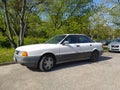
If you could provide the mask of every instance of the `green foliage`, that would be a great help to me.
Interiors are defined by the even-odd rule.
[[[0,48],[0,63],[10,62],[14,62],[13,57],[14,49],[12,48],[13,49],[9,48],[10,49],[6,48]]]
[[[3,3],[4,7],[6,3],[6,8],[4,8],[1,6],[2,7],[1,10],[3,11],[5,9],[9,12],[5,12],[8,14],[9,23],[0,23],[1,24],[5,27],[6,27],[6,24],[7,24],[7,28],[5,28],[5,32],[6,36],[10,38],[8,39],[12,39],[15,43],[11,42],[12,43],[18,45],[16,46],[22,45],[22,41],[24,41],[24,43],[24,44],[39,43],[44,41],[45,40],[41,38],[49,38],[57,34],[72,33],[83,33],[88,34],[89,32],[88,26],[89,18],[88,14],[90,11],[90,7],[89,3],[93,1],[91,0],[85,0],[87,1],[81,0],[57,0],[59,1],[53,0],[45,0],[47,1],[41,0],[35,0],[37,1],[31,0],[29,3],[27,0],[22,1],[20,0],[14,1],[15,0],[10,0],[5,3]],[[41,19],[41,15],[44,15],[43,18],[45,17],[48,19],[42,20]],[[26,5],[24,9],[23,7],[23,2],[25,5],[25,2],[23,1],[26,1],[27,4]],[[36,40],[33,40],[32,38],[31,42],[28,38],[32,37]],[[5,17],[4,17],[1,19],[5,22]],[[22,9],[26,10],[25,11],[23,14]],[[3,16],[7,16],[5,15],[3,14]],[[20,15],[24,15],[23,17]],[[25,40],[24,40],[24,36],[25,36]],[[10,31],[11,33],[11,34],[9,33]],[[40,38],[41,40],[38,39]],[[19,2],[19,6],[18,4]],[[2,29],[4,29],[3,27]]]
[[[36,37],[38,38],[34,37],[27,37],[28,38],[25,38],[24,43],[25,45],[32,44],[36,44],[43,43],[48,39],[43,38],[40,38]]]
[[[26,23],[26,28],[25,33],[24,44],[33,44],[42,43],[52,36],[59,34],[74,33],[81,34],[85,34],[96,40],[100,40],[110,38],[112,38],[112,35],[119,36],[118,31],[119,33],[119,30],[115,30],[113,33],[110,27],[104,25],[104,19],[101,15],[101,17],[97,17],[100,15],[98,15],[97,10],[98,12],[99,7],[94,6],[94,3],[92,3],[92,0],[49,0],[44,1],[44,3],[39,1],[39,0],[34,1],[34,0],[30,2],[26,2],[28,3],[26,7],[25,15],[24,20],[25,20],[24,23]],[[9,0],[9,2],[7,2],[7,8],[8,6],[11,8],[8,8],[10,21],[10,25],[12,26],[12,34],[15,42],[18,43],[20,35],[20,18],[21,12],[20,14],[21,8],[21,0],[13,1],[15,0]],[[3,37],[1,37],[0,42],[0,46],[3,47],[9,47],[8,41],[7,38]],[[6,28],[4,17],[4,12],[3,14],[1,10],[0,17],[1,21],[0,23],[2,28]],[[90,19],[90,17],[94,17],[95,13],[97,15],[92,22]],[[20,3],[17,7],[17,4],[16,3]],[[34,7],[33,9],[30,8]],[[44,18],[46,18],[46,19],[42,19]],[[7,32],[6,32],[7,34],[9,33]]]
[[[113,38],[115,38],[120,37],[120,29],[115,29],[113,32]]]
[[[111,8],[112,9],[108,11],[112,17],[112,24],[113,22],[115,26],[116,24],[116,28],[117,26],[120,30],[120,11],[119,13],[120,9],[120,1],[118,0],[116,2],[116,3],[113,1],[110,2],[115,6]]]
[[[11,47],[11,46],[7,38],[3,37],[0,33],[0,47],[6,48],[4,47],[9,48]]]

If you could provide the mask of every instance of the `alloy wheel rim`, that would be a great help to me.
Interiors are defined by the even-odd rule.
[[[53,66],[53,64],[54,62],[52,57],[47,57],[44,61],[44,67],[46,70],[50,70]]]

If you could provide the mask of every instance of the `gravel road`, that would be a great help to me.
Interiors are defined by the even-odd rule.
[[[67,63],[59,65],[57,65],[53,71],[47,72],[40,72],[36,70],[31,70],[25,67],[18,64],[7,65],[5,66],[0,66],[0,90],[120,90],[120,53],[111,53],[107,52],[101,57],[100,58],[99,62],[96,62],[92,63],[89,61],[88,60],[76,62]]]

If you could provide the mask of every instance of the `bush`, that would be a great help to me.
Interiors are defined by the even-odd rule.
[[[12,48],[0,48],[0,63],[10,62],[14,62],[13,57],[14,53],[14,49]]]
[[[4,37],[0,37],[0,47],[6,48],[10,48],[11,46],[9,42],[9,40]]]

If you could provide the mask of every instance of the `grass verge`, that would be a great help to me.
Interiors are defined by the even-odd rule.
[[[13,57],[14,53],[14,49],[12,48],[0,48],[0,63],[13,62],[14,62]]]
[[[108,47],[107,46],[103,46],[104,52],[108,52]]]

